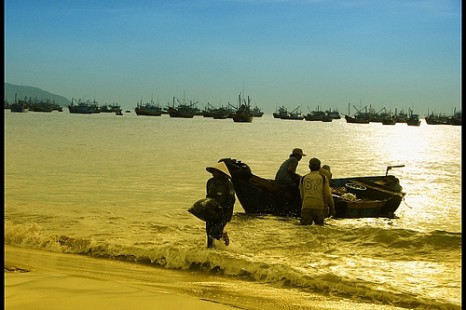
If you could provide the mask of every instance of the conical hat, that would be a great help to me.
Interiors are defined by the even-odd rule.
[[[206,169],[208,172],[212,172],[212,170],[216,170],[224,174],[230,178],[231,178],[231,175],[225,163],[222,161],[223,162],[219,162],[214,166],[206,167]]]

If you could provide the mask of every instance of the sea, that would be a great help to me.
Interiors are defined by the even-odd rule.
[[[18,247],[85,256],[150,266],[155,274],[162,268],[197,278],[203,275],[216,277],[224,286],[178,287],[180,291],[196,294],[207,294],[217,301],[244,309],[319,309],[315,299],[359,302],[375,310],[390,307],[405,309],[461,309],[462,230],[461,175],[461,126],[427,125],[423,118],[420,126],[345,123],[345,118],[324,122],[274,119],[271,114],[255,117],[251,123],[236,123],[231,119],[216,119],[199,116],[188,119],[159,116],[138,116],[132,111],[121,116],[110,113],[90,114],[70,114],[66,108],[61,112],[41,113],[37,112],[15,113],[4,111],[4,243]],[[278,168],[296,146],[306,153],[296,169],[299,174],[307,174],[309,158],[316,157],[331,167],[333,178],[385,175],[388,165],[405,165],[388,171],[399,179],[406,195],[393,218],[327,219],[324,226],[302,226],[297,218],[246,214],[237,198],[232,220],[226,227],[230,240],[229,247],[217,241],[215,249],[206,249],[205,223],[187,211],[196,201],[206,197],[206,181],[212,176],[205,170],[222,158],[234,158],[248,164],[254,174],[272,180]]]

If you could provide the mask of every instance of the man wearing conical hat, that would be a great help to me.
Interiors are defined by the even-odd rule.
[[[231,219],[233,214],[233,210],[235,201],[235,193],[233,185],[231,181],[231,176],[229,170],[224,162],[219,162],[214,166],[206,167],[206,170],[212,174],[212,178],[208,180],[206,185],[207,193],[206,198],[215,198],[220,206],[221,206],[218,219],[214,221],[206,221],[207,247],[211,249],[214,245],[214,239],[218,240],[223,239],[225,245],[229,245],[229,238],[227,232],[224,232],[224,228]]]

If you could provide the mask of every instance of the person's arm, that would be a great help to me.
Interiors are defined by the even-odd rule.
[[[208,180],[206,184],[206,197],[211,198],[216,198],[216,191],[215,187],[213,183],[214,182],[213,178],[212,178]]]
[[[331,190],[327,177],[324,176],[325,180],[324,189],[324,196],[326,200],[328,206],[330,210],[330,215],[333,216],[336,214],[335,208],[334,206],[334,202]]]
[[[226,197],[225,201],[225,205],[223,206],[224,210],[224,213],[226,222],[232,221],[231,220],[233,214],[235,199],[236,201],[234,187],[231,181],[228,181],[227,183],[225,196]]]
[[[287,171],[288,169],[288,173],[292,174],[296,174],[297,164],[298,166],[298,160],[290,160],[288,164]]]

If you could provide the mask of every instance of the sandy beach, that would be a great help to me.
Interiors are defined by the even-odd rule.
[[[262,290],[263,296],[247,296],[243,293],[254,291],[259,288],[258,284],[188,271],[170,270],[127,262],[96,258],[78,255],[57,253],[40,250],[22,248],[5,244],[4,249],[5,309],[148,309],[192,309],[215,310],[238,309],[310,309],[329,310],[346,309],[371,310],[379,309],[392,310],[403,309],[397,307],[358,302],[339,298],[330,298],[308,292],[303,294],[290,289],[286,298],[276,301],[276,289],[271,287],[270,291]]]
[[[201,309],[210,310],[235,309],[230,306],[189,296],[170,288],[170,285],[176,286],[176,281],[183,281],[183,274],[175,271],[161,269],[121,262],[103,260],[81,256],[26,249],[5,245],[4,250],[5,257],[4,274],[5,309],[150,309]]]

